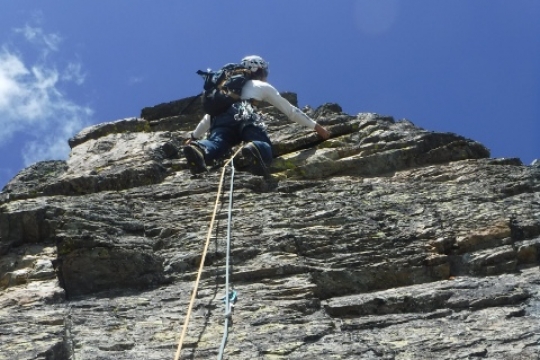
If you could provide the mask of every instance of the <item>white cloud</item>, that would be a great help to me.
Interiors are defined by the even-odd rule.
[[[0,125],[2,129],[0,133],[0,146],[23,132],[28,143],[21,144],[21,150],[26,166],[37,161],[51,159],[65,159],[69,153],[68,138],[89,124],[92,111],[89,107],[78,104],[68,98],[61,90],[61,86],[66,83],[83,84],[86,76],[79,62],[69,62],[65,68],[59,70],[51,54],[55,52],[64,59],[66,54],[61,54],[60,49],[61,37],[56,34],[47,34],[40,28],[28,26],[14,31],[18,34],[22,34],[26,40],[36,47],[40,53],[40,60],[32,64],[25,63],[24,55],[19,51],[9,48],[5,45],[0,49]]]
[[[58,51],[62,38],[57,34],[46,34],[42,29],[37,27],[33,27],[27,24],[22,28],[18,28],[14,31],[21,34],[26,38],[26,40],[38,46],[41,46],[44,54],[48,54],[51,51]]]
[[[75,118],[68,121],[62,126],[56,127],[53,132],[43,138],[26,142],[22,150],[22,154],[25,165],[27,166],[39,161],[49,159],[65,159],[69,152],[69,147],[67,144],[67,139],[84,127],[84,123]]]
[[[18,80],[29,72],[20,60],[20,59],[13,55],[4,51],[0,53],[0,109],[10,109],[9,105],[10,105],[14,98],[21,96],[22,90]]]
[[[74,82],[78,85],[79,85],[83,84],[86,78],[86,74],[82,71],[82,65],[79,63],[70,62],[62,75],[62,80],[70,82],[70,81]]]

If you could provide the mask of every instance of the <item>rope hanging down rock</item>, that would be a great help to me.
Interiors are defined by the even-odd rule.
[[[221,360],[222,359],[228,336],[228,332],[229,322],[232,315],[232,305],[231,303],[235,301],[236,297],[234,294],[232,299],[229,294],[229,278],[230,256],[231,233],[232,215],[233,196],[234,182],[234,174],[235,170],[234,165],[233,156],[230,163],[231,165],[231,175],[229,197],[228,217],[227,236],[226,261],[225,293],[225,318],[224,331],[220,348],[217,360]]]
[[[207,254],[211,236],[213,229],[216,216],[223,186],[224,179],[227,166],[232,162],[234,157],[241,151],[242,147],[240,147],[231,157],[231,158],[224,163],[223,168],[218,187],[218,190],[211,220],[207,234],[207,236],[200,263],[199,269],[197,275],[185,319],[174,360],[179,360],[183,343],[186,333],[194,303],[196,298],[205,260]],[[229,309],[229,304],[227,301],[226,306],[226,313]],[[231,180],[231,197],[232,195],[232,178]],[[229,296],[228,291],[225,295],[227,299]],[[226,317],[226,328],[228,325],[228,320]],[[225,332],[223,343],[226,342]],[[228,282],[228,272],[227,274],[227,284]],[[227,273],[228,271],[228,262],[227,264]],[[234,173],[234,166],[233,168],[233,175]]]

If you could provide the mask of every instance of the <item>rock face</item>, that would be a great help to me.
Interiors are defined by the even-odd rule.
[[[491,159],[485,146],[455,134],[429,132],[406,120],[399,121],[375,114],[346,115],[336,103],[305,110],[332,133],[332,138],[322,143],[315,134],[289,122],[272,107],[264,107],[275,154],[271,180],[242,173],[242,159],[236,159],[231,230],[231,285],[238,295],[223,358],[229,359],[539,359],[540,348],[540,166],[524,166],[519,159]],[[202,113],[195,97],[143,109],[141,117],[97,125],[84,130],[69,141],[73,151],[68,161],[41,162],[20,172],[0,193],[0,359],[174,359],[213,211],[221,169],[202,176],[191,176],[179,149]],[[214,359],[218,354],[224,328],[224,302],[228,195],[231,171],[227,169],[223,196],[217,212],[198,292],[182,352],[182,359]],[[295,104],[296,94],[286,94]]]

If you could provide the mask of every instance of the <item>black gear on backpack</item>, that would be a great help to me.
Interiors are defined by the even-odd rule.
[[[224,112],[233,104],[241,100],[241,93],[244,85],[252,76],[252,72],[240,64],[230,63],[223,66],[219,71],[197,71],[197,73],[204,78],[204,90],[202,94],[202,105],[205,112],[211,116],[216,116]]]

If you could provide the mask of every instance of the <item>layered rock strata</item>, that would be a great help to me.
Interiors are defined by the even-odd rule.
[[[492,159],[484,145],[456,134],[427,131],[408,121],[370,113],[346,115],[336,103],[304,110],[331,131],[332,138],[322,143],[315,134],[289,122],[272,107],[264,107],[275,156],[270,180],[242,172],[242,158],[236,159],[232,221],[231,285],[238,294],[225,353],[227,359],[538,359],[540,352],[540,167],[523,165],[519,159]],[[202,113],[195,97],[142,109],[140,118],[124,119],[87,128],[69,141],[72,151],[68,161],[42,162],[21,171],[0,193],[0,359],[173,359],[202,253],[220,177],[219,163],[208,175],[191,176],[179,150]],[[216,359],[223,332],[227,211],[225,189],[181,358],[186,359]],[[285,94],[295,104],[296,94]]]

